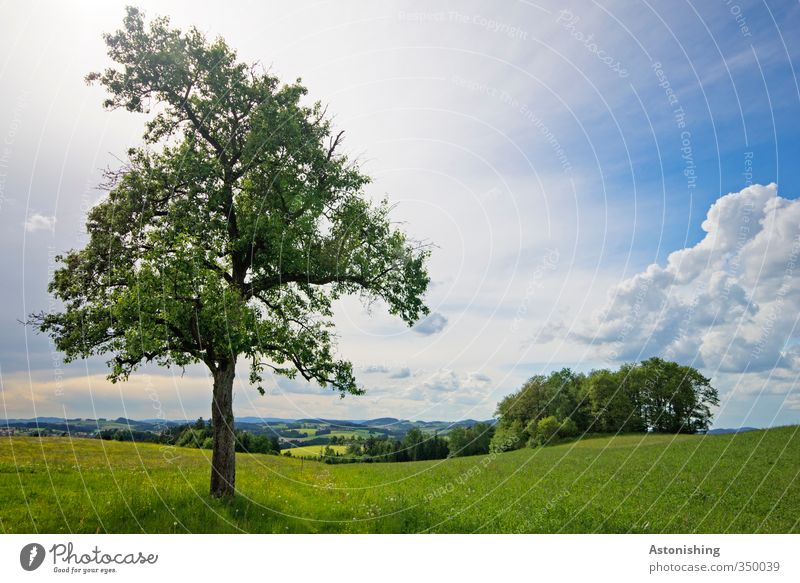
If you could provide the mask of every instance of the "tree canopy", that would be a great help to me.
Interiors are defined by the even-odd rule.
[[[105,107],[146,113],[158,111],[147,124],[144,146],[130,149],[127,166],[111,175],[109,196],[89,211],[87,246],[58,257],[63,266],[56,271],[49,290],[65,303],[65,311],[42,315],[41,328],[52,333],[59,349],[69,358],[108,353],[113,355],[111,378],[124,379],[144,361],[182,365],[202,361],[212,368],[233,355],[244,354],[251,358],[256,373],[264,370],[263,356],[271,359],[274,371],[291,376],[296,373],[345,392],[359,392],[349,364],[333,357],[330,334],[332,301],[348,292],[385,300],[390,310],[410,324],[427,312],[421,297],[429,281],[424,265],[428,252],[390,224],[388,204],[371,205],[362,192],[369,179],[339,151],[343,133],[335,133],[320,104],[302,105],[307,90],[299,82],[282,86],[274,76],[237,61],[235,54],[221,38],[210,42],[195,28],[185,34],[169,26],[168,18],[155,19],[148,28],[140,11],[129,7],[122,30],[105,36],[111,58],[122,66],[87,76],[109,89]]]

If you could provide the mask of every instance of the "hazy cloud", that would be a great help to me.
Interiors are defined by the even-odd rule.
[[[445,316],[437,312],[433,312],[415,325],[412,329],[416,332],[423,335],[431,335],[439,333],[446,327],[448,320]]]
[[[389,372],[389,368],[383,365],[367,365],[362,368],[362,372],[369,374],[385,374]]]
[[[389,373],[389,378],[396,379],[403,379],[411,377],[411,372],[410,368],[406,367],[402,367],[393,371]]]

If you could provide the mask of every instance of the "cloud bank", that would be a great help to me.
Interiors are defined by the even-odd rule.
[[[623,281],[610,290],[607,304],[594,318],[591,327],[573,335],[578,341],[596,346],[608,360],[637,360],[655,355],[693,364],[707,370],[731,373],[754,372],[796,368],[800,361],[800,346],[797,322],[800,311],[800,281],[798,267],[800,251],[800,201],[779,197],[775,183],[766,186],[754,185],[722,197],[711,206],[702,225],[705,236],[696,244],[671,253],[665,266],[651,264],[643,271]]]

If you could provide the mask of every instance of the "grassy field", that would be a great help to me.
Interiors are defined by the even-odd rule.
[[[633,435],[587,439],[571,444],[493,455],[416,463],[332,465],[277,456],[238,455],[237,496],[231,503],[214,500],[207,495],[210,451],[83,439],[51,438],[0,438],[0,532],[590,532],[800,532],[800,427],[793,426],[736,435],[704,436]]]
[[[324,445],[315,445],[313,446],[303,446],[291,448],[283,451],[290,451],[292,456],[292,457],[315,458],[321,456],[326,446]],[[329,447],[339,454],[344,454],[348,447],[341,445],[333,445]]]

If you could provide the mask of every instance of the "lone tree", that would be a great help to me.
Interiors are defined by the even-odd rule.
[[[335,133],[321,104],[303,105],[306,88],[298,82],[286,85],[257,66],[244,64],[221,38],[210,42],[196,28],[184,33],[172,27],[166,17],[147,23],[139,10],[129,7],[121,30],[104,36],[109,55],[118,66],[86,77],[108,89],[107,108],[154,114],[146,125],[143,146],[129,150],[125,167],[108,175],[108,195],[88,213],[86,247],[62,254],[48,290],[63,302],[63,311],[31,315],[31,324],[51,336],[66,361],[107,354],[111,382],[124,380],[145,362],[181,367],[204,362],[213,377],[212,419],[214,440],[210,491],[213,496],[232,496],[235,484],[235,442],[232,391],[237,360],[249,361],[251,383],[263,394],[260,377],[267,370],[293,379],[297,375],[344,394],[361,394],[350,363],[335,357],[332,334],[332,302],[345,294],[359,294],[367,301],[384,300],[390,312],[411,325],[428,311],[421,298],[430,282],[425,265],[430,251],[391,225],[388,203],[372,204],[362,192],[369,179],[340,152],[342,132]]]

